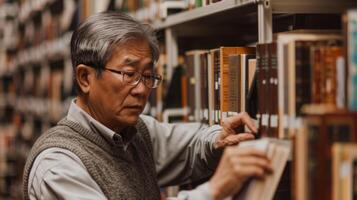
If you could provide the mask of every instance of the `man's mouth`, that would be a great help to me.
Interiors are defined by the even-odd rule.
[[[134,105],[132,106],[128,106],[124,107],[127,109],[134,110],[142,111],[143,110],[143,106],[139,105]]]

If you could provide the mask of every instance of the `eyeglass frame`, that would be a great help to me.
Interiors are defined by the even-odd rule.
[[[144,81],[143,84],[148,88],[153,89],[158,87],[162,81],[162,76],[159,74],[154,74],[150,76],[155,78],[154,79],[158,80],[158,82],[155,87],[149,87],[143,79],[143,76],[145,80],[145,77],[148,77],[146,76],[142,73],[140,73],[136,71],[131,71],[130,73],[138,74],[139,75],[139,79],[136,81],[132,83],[130,83],[126,82],[132,86],[137,86],[140,82],[142,80]],[[124,79],[125,75],[129,76],[128,74],[129,72],[122,70],[118,70],[106,67],[103,68],[103,69],[113,73],[122,75],[122,81],[125,82]],[[146,80],[148,80],[147,78]]]

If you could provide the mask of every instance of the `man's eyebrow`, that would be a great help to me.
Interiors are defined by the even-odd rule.
[[[141,61],[140,59],[127,58],[126,57],[122,63],[122,65],[132,66],[134,67],[139,66]],[[145,70],[149,70],[147,69],[153,70],[155,63],[153,61],[149,61],[151,62],[146,63],[144,69]]]
[[[125,59],[122,64],[126,65],[135,66],[139,65],[140,61],[140,59],[125,58]]]

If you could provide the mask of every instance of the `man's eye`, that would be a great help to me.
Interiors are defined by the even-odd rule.
[[[135,74],[135,72],[125,72],[126,75],[130,77],[133,77]]]
[[[143,77],[146,79],[153,79],[156,77],[152,74],[143,74]]]

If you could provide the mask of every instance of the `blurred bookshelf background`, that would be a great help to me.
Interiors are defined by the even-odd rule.
[[[92,14],[107,10],[127,12],[140,21],[151,24],[156,29],[161,51],[160,58],[155,70],[164,76],[163,84],[152,92],[145,112],[162,121],[191,121],[218,125],[222,119],[244,111],[259,121],[259,133],[261,137],[268,137],[292,141],[292,155],[287,163],[274,199],[357,199],[357,42],[357,3],[353,0],[161,0],[0,0],[0,199],[21,199],[21,184],[23,167],[30,148],[38,136],[66,115],[70,101],[75,97],[69,49],[69,43],[72,31],[85,19]],[[180,187],[191,188],[192,184]]]

